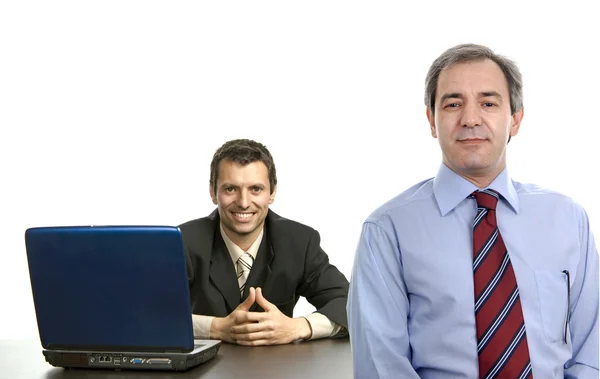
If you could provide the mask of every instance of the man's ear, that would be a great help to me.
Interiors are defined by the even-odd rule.
[[[427,107],[426,111],[426,115],[429,123],[430,124],[430,128],[431,134],[433,138],[437,138],[437,132],[435,124],[435,118],[431,109],[432,108]]]
[[[218,203],[216,195],[212,186],[210,186],[209,189],[210,194],[213,204],[217,205]]]
[[[274,201],[277,190],[277,185],[275,185],[273,189],[273,191],[270,195],[269,202],[269,204],[272,204]]]
[[[512,123],[509,132],[509,136],[516,136],[518,133],[520,129],[521,123],[524,116],[524,111],[523,107],[520,111],[516,112],[511,116],[512,118]]]

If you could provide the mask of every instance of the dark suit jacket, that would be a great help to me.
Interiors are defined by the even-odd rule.
[[[300,296],[304,296],[322,314],[347,329],[346,304],[349,284],[345,276],[334,266],[329,263],[328,256],[320,247],[320,237],[317,231],[305,225],[280,217],[269,209],[265,222],[265,232],[247,281],[244,298],[247,297],[249,287],[261,287],[266,299],[277,306],[286,316],[293,317],[293,309]],[[230,255],[221,236],[219,227],[220,219],[217,209],[207,217],[190,221],[179,226],[181,230],[186,254],[192,313],[196,314],[223,317],[231,313],[241,303],[235,268]],[[255,302],[250,311],[263,311]]]

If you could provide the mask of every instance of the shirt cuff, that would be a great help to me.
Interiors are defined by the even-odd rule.
[[[335,335],[340,331],[342,327],[336,323],[329,320],[325,315],[316,312],[309,315],[305,316],[305,318],[309,323],[312,330],[312,335],[308,340],[313,340],[323,338],[331,337]]]
[[[193,332],[195,339],[210,339],[210,331],[212,322],[215,317],[211,316],[200,315],[192,314]]]

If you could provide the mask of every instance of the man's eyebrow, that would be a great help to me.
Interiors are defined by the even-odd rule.
[[[225,182],[221,184],[220,188],[224,188],[229,187],[237,188],[239,187],[235,185],[227,182]]]
[[[493,97],[502,98],[501,94],[499,92],[495,91],[483,91],[485,92],[480,92],[480,96],[483,97]]]
[[[240,187],[240,186],[226,182],[225,182],[221,184],[220,188],[230,188],[228,187],[239,189]],[[253,187],[266,188],[266,186],[264,184],[260,183],[255,183],[247,185],[249,187]]]
[[[442,103],[447,100],[450,99],[463,99],[464,97],[462,94],[458,93],[454,92],[456,93],[448,93],[441,96],[440,103]],[[479,97],[495,97],[501,99],[502,97],[500,93],[496,91],[484,91],[479,93]]]
[[[447,93],[449,94],[444,94],[440,99],[440,103],[443,103],[445,100],[453,98],[456,99],[463,99],[463,96],[459,93]]]

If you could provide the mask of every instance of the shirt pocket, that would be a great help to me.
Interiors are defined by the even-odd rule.
[[[541,317],[543,326],[544,333],[548,341],[553,342],[564,341],[564,332],[567,321],[569,305],[568,293],[569,291],[569,285],[566,274],[559,270],[554,271],[544,270],[535,270],[535,276],[540,304]]]

